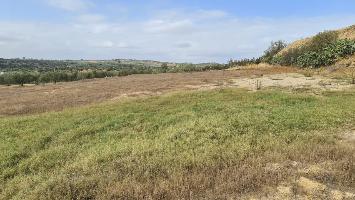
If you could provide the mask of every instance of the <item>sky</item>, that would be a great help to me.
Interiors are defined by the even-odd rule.
[[[117,59],[121,58],[136,59],[145,59],[178,62],[226,62],[230,59],[250,58],[260,56],[272,41],[281,40],[288,42],[307,37],[322,31],[340,28],[355,24],[355,0],[201,0],[53,0],[0,0],[0,57],[7,58],[68,59]]]

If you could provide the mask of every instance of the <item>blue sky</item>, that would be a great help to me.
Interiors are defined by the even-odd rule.
[[[128,1],[116,0],[1,0],[0,13],[0,57],[24,57],[58,59],[102,59],[125,58],[148,59],[183,62],[225,62],[230,58],[238,58],[259,56],[272,40],[282,39],[289,42],[297,39],[306,37],[324,30],[339,28],[355,24],[355,1],[351,0],[242,0],[229,1],[225,0],[132,0]]]

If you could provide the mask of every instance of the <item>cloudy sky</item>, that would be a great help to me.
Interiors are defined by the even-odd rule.
[[[7,58],[19,57],[53,59],[103,59],[124,58],[147,59],[166,61],[189,62],[225,62],[231,58],[238,58],[259,56],[271,41],[281,39],[289,42],[301,38],[309,36],[323,30],[334,29],[347,26],[355,23],[355,0],[201,0],[0,0],[0,57]]]

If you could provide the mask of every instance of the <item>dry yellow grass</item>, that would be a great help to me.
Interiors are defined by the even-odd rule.
[[[307,44],[311,39],[312,38],[304,38],[306,39],[301,39],[294,42],[290,44],[285,48],[276,55],[282,55],[291,50],[292,49],[297,49]]]
[[[348,39],[355,40],[355,25],[352,25],[352,26],[342,29],[338,31],[339,35],[339,38],[342,39]]]

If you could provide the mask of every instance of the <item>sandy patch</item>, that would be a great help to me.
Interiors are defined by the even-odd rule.
[[[233,86],[254,90],[266,88],[284,88],[295,89],[306,88],[328,90],[342,90],[354,87],[349,84],[343,81],[335,80],[320,76],[306,77],[304,75],[296,73],[287,73],[285,74],[266,75],[261,77],[255,78],[243,78],[235,79],[231,80]],[[258,83],[261,85],[257,88]]]

